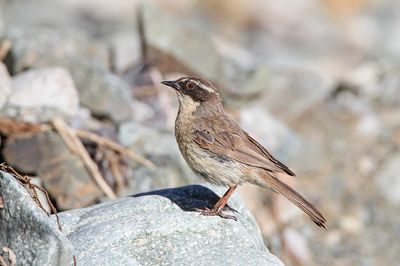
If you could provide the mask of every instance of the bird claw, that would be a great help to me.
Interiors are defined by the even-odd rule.
[[[224,213],[220,210],[212,209],[205,207],[204,209],[196,208],[193,210],[201,213],[201,215],[208,216],[218,216],[225,219],[231,219],[237,221],[237,219],[235,216],[226,214]]]

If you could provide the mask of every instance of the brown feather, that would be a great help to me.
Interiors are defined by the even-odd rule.
[[[289,175],[291,176],[295,176],[295,173],[291,171],[288,167],[276,159],[260,144],[249,135],[246,132],[246,135],[249,141],[250,141],[255,145],[256,145],[259,150],[264,153],[265,156],[273,162],[281,169]]]
[[[261,168],[273,172],[285,173],[294,176],[294,173],[288,169],[285,165],[277,160],[264,148],[246,133],[245,138],[242,137],[237,134],[226,131],[212,133],[204,131],[197,130],[193,132],[194,136],[193,139],[201,148],[206,149],[218,155],[226,156],[244,164]]]
[[[292,188],[288,185],[284,183],[277,178],[271,175],[267,174],[263,176],[267,183],[272,189],[281,194],[307,214],[314,223],[323,228],[326,228],[326,220],[322,214],[316,209],[314,205],[309,202]]]

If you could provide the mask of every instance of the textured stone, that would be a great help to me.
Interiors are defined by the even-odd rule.
[[[95,65],[106,68],[108,67],[108,62],[109,54],[106,46],[99,43],[95,42],[83,32],[76,29],[72,30],[68,30],[52,29],[40,27],[31,29],[24,28],[16,28],[10,25],[4,35],[4,37],[12,41],[12,47],[10,55],[6,59],[6,63],[12,75],[29,68],[36,68],[52,66],[52,65],[63,66],[65,61],[74,58],[90,61]]]
[[[258,104],[242,109],[240,115],[241,124],[243,127],[248,132],[263,145],[280,159],[286,159],[294,155],[294,154],[300,147],[302,143],[300,137],[289,129],[286,124],[272,116],[262,105]]]
[[[391,156],[383,165],[381,170],[375,178],[378,185],[382,193],[386,200],[394,204],[400,204],[400,179],[398,178],[398,174],[400,170],[400,153]]]
[[[130,86],[117,76],[108,71],[107,69],[99,67],[97,65],[79,60],[67,62],[67,67],[71,72],[77,88],[79,92],[81,104],[89,108],[94,115],[101,116],[105,116],[110,118],[116,122],[120,122],[129,120],[133,117],[134,109],[134,102],[130,94]]]
[[[149,159],[158,166],[154,169],[150,169],[139,165],[135,165],[133,171],[133,177],[124,189],[124,195],[157,189],[165,187],[173,187],[180,186],[198,181],[194,174],[189,168],[181,155],[172,132],[163,132],[157,129],[150,127],[146,127],[137,123],[128,122],[122,124],[119,129],[118,136],[119,141],[125,146],[130,147],[136,152]]]
[[[32,70],[22,73],[14,77],[12,81],[12,88],[10,98],[8,103],[8,107],[11,108],[23,109],[36,111],[47,108],[48,109],[52,109],[66,115],[73,115],[77,113],[79,105],[79,96],[69,72],[62,68],[56,67],[51,68],[47,68]]]
[[[275,68],[270,70],[260,67],[254,75],[253,79],[250,79],[249,83],[246,87],[246,90],[253,91],[264,89],[265,93],[265,97],[263,97],[263,101],[270,111],[280,117],[287,119],[292,119],[302,114],[324,100],[328,96],[331,91],[332,85],[330,80],[315,72],[303,68],[289,67]]]
[[[0,208],[0,247],[8,247],[15,253],[17,265],[31,265],[33,266],[52,265],[56,266],[61,265],[70,265],[72,261],[72,247],[69,242],[56,226],[56,225],[33,201],[27,192],[14,177],[7,173],[0,171],[0,196],[3,202],[4,208]]]
[[[58,134],[48,131],[47,131],[30,136],[28,135],[8,138],[4,146],[3,154],[6,161],[12,165],[25,172],[37,174],[42,180],[44,186],[53,198],[60,209],[67,209],[87,206],[93,203],[101,197],[102,193],[88,173],[80,158],[71,152]]]
[[[274,116],[266,110],[265,104],[254,104],[251,106],[243,108],[240,112],[240,123],[246,131],[258,141],[275,156],[279,160],[285,164],[298,175],[303,176],[308,176],[321,170],[321,165],[325,165],[326,161],[323,155],[323,150],[318,142],[308,136],[295,131],[291,128],[282,120]]]
[[[5,5],[3,0],[1,0],[0,3],[0,36],[2,36],[4,27],[4,23],[3,19],[4,15],[4,5]]]
[[[6,60],[7,64],[13,73],[18,73],[24,69],[29,68],[38,68],[51,65],[61,66],[67,69],[71,74],[74,82],[79,93],[80,103],[84,106],[88,107],[95,115],[103,117],[109,117],[113,120],[118,122],[131,119],[135,110],[130,94],[130,87],[121,79],[109,71],[109,55],[107,47],[99,42],[95,42],[85,34],[77,30],[68,31],[64,32],[59,30],[49,29],[36,29],[27,32],[13,28],[7,32],[6,37],[12,41],[13,45],[10,56]]]
[[[255,221],[236,195],[230,203],[239,221],[226,220],[219,217],[203,216],[196,212],[190,212],[192,208],[210,206],[218,200],[217,195],[209,188],[197,185],[168,189],[139,194],[135,196],[93,206],[88,208],[68,211],[60,214],[60,218],[68,238],[74,246],[78,265],[284,265],[276,257],[269,253],[264,244]],[[221,195],[225,189],[217,189],[210,187]]]
[[[0,63],[0,109],[2,109],[6,102],[9,96],[10,92],[10,86],[11,88],[10,81],[10,77],[5,66],[1,61]]]
[[[116,33],[110,37],[110,45],[112,50],[113,58],[113,67],[117,73],[124,73],[128,68],[133,66],[137,62],[140,60],[140,51],[138,35],[130,30],[131,31],[122,31]]]
[[[5,2],[4,7],[5,12],[3,17],[6,23],[6,29],[13,28],[17,28],[26,30],[28,35],[33,29],[33,32],[39,28],[55,28],[65,30],[79,26],[86,29],[91,23],[86,20],[84,24],[83,15],[63,3],[64,1],[59,1],[37,0],[34,4],[34,2],[24,0],[8,1],[0,0]],[[39,39],[42,36],[38,36]],[[64,12],[59,12],[61,10]]]
[[[398,107],[398,104],[400,100],[400,92],[398,88],[399,88],[400,84],[400,79],[399,75],[400,71],[400,66],[399,68],[397,64],[393,69],[387,70],[381,75],[382,77],[378,85],[378,89],[377,98],[382,104],[389,105],[394,107]]]
[[[164,53],[168,54],[200,75],[211,80],[218,80],[222,82],[222,70],[220,66],[221,60],[216,48],[211,41],[207,32],[183,20],[179,16],[172,14],[153,4],[145,3],[144,14],[147,40],[150,45],[158,49]]]

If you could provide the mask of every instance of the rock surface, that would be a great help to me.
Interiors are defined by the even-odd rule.
[[[114,55],[113,66],[117,73],[122,73],[137,62],[138,62],[140,58],[139,47],[139,42],[137,34],[136,34],[129,30],[130,31],[121,31],[116,33],[110,37],[110,48]]]
[[[136,152],[144,156],[149,159],[157,165],[156,169],[151,169],[138,165],[133,165],[133,177],[129,181],[127,185],[123,190],[123,195],[129,195],[143,191],[148,191],[168,187],[176,187],[196,182],[198,179],[186,164],[179,150],[174,136],[172,132],[160,131],[151,127],[144,126],[137,123],[129,122],[121,124],[119,128],[118,137],[119,141],[125,146],[131,148]]]
[[[68,240],[62,234],[53,222],[46,215],[33,201],[28,193],[18,182],[14,177],[7,173],[0,171],[0,194],[4,207],[0,209],[0,247],[8,247],[15,253],[17,265],[70,265],[72,261],[72,247]]]
[[[332,85],[329,79],[324,78],[321,74],[305,69],[287,66],[278,68],[280,67],[271,68],[269,71],[262,68],[259,69],[250,80],[246,87],[246,90],[255,91],[253,90],[265,91],[263,102],[273,114],[279,117],[292,118],[299,116],[317,104],[322,102],[330,93]]]
[[[62,114],[70,116],[77,114],[79,106],[79,98],[77,90],[71,77],[67,70],[57,67],[53,67],[51,68],[47,68],[32,70],[22,73],[14,77],[11,84],[12,88],[7,107],[9,114],[11,109],[16,111],[16,113],[24,114],[23,117],[33,117],[37,116],[39,120],[43,121],[51,118],[52,117],[43,117],[42,113],[46,110],[52,111],[53,115],[58,114]],[[26,114],[32,114],[29,116]]]
[[[261,144],[268,148],[278,157],[282,160],[291,157],[296,152],[296,148],[301,147],[301,138],[292,131],[281,121],[272,116],[262,105],[258,104],[250,107],[242,108],[240,115],[241,124],[245,130],[255,137],[255,138],[260,140]]]
[[[0,1],[0,37],[3,33],[4,25],[3,26],[4,22],[3,20],[4,14],[4,5],[3,1]]]
[[[80,96],[81,104],[89,108],[94,115],[111,118],[113,121],[118,122],[129,120],[133,117],[134,107],[134,102],[130,94],[130,88],[128,84],[119,77],[113,74],[106,69],[90,63],[78,60],[66,63],[66,66],[71,72]]]
[[[258,228],[254,219],[238,198],[234,196],[230,207],[236,210],[235,215],[238,221],[220,219],[220,217],[202,216],[198,213],[189,211],[194,208],[209,207],[218,200],[218,196],[210,189],[216,190],[221,196],[225,190],[194,185],[171,189],[167,189],[140,194],[87,208],[68,211],[60,214],[60,218],[67,237],[74,246],[78,265],[284,265],[277,258],[268,252],[264,245]]]
[[[393,204],[400,204],[400,178],[399,180],[398,175],[400,168],[400,153],[399,153],[392,156],[389,160],[384,163],[380,172],[376,177],[376,181],[379,187],[383,193],[382,194],[387,200]]]
[[[44,186],[54,198],[58,208],[62,210],[87,206],[94,203],[102,194],[101,190],[97,186],[87,171],[80,158],[71,152],[58,134],[50,131],[45,131],[32,136],[28,135],[23,135],[7,139],[4,145],[4,158],[10,164],[24,172],[37,174],[42,180]]]
[[[95,65],[106,68],[108,65],[108,52],[106,47],[98,42],[94,42],[86,33],[78,29],[72,30],[53,29],[45,28],[17,28],[11,23],[5,33],[5,37],[11,40],[13,44],[10,57],[5,59],[11,74],[18,73],[28,68],[37,68],[58,65],[56,66],[64,65],[66,60],[73,58],[79,58],[80,60],[91,61]],[[39,7],[43,9],[45,5]]]
[[[70,74],[65,69],[57,67],[49,68],[31,70],[17,75],[12,81],[12,94],[10,100],[10,104],[30,107],[41,106],[45,106],[57,108],[67,113],[73,112],[77,110],[79,103],[78,94]],[[31,99],[36,96],[38,99]]]
[[[169,13],[153,4],[147,1],[144,10],[144,19],[146,22],[146,33],[149,44],[163,52],[169,54],[191,70],[211,80],[219,80],[224,78],[220,64],[221,58],[209,37],[209,33],[197,28],[192,24],[186,23],[179,16]],[[191,36],[190,40],[186,36]]]

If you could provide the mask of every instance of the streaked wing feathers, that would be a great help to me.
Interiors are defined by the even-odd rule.
[[[228,157],[245,164],[265,169],[269,171],[285,173],[294,176],[293,172],[289,170],[286,166],[277,160],[261,145],[246,133],[244,137],[242,137],[237,134],[226,131],[223,131],[215,133],[211,133],[204,130],[195,130],[193,133],[194,140],[201,148],[206,149],[216,154]]]

